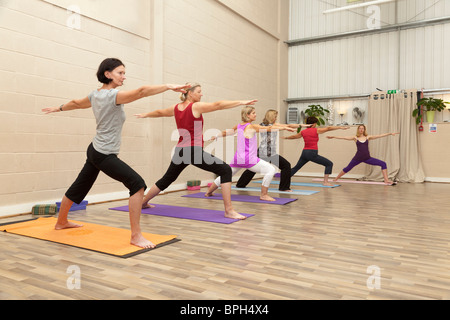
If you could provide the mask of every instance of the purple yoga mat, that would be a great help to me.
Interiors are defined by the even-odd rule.
[[[202,221],[218,223],[225,224],[229,224],[242,220],[232,219],[224,217],[224,211],[220,211],[212,210],[183,207],[169,206],[167,205],[153,204],[156,208],[142,209],[142,214],[146,214],[160,216]],[[112,208],[110,210],[129,212],[129,206],[122,206],[124,207]],[[241,215],[245,216],[248,218],[255,215],[241,213]]]
[[[231,195],[231,200],[234,201],[241,202],[260,203],[280,205],[284,205],[298,200],[299,199],[285,198],[278,198],[272,197],[276,200],[275,202],[269,201],[264,201],[260,200],[260,196],[238,195]],[[222,195],[223,194],[217,193],[212,197],[205,197],[205,193],[196,193],[194,194],[184,195],[183,197],[191,198],[204,199],[219,200],[223,200]]]

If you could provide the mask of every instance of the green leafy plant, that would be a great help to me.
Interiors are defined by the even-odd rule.
[[[319,125],[325,125],[326,123],[326,117],[330,112],[329,110],[324,108],[319,105],[309,105],[307,109],[305,110],[305,114],[309,117],[315,117],[318,119],[319,123]]]
[[[414,110],[412,116],[416,118],[416,124],[420,124],[422,116],[422,114],[420,114],[420,108],[424,111],[435,111],[440,112],[446,109],[446,104],[450,104],[450,102],[445,102],[441,99],[429,98],[422,98],[417,104],[418,108]],[[423,109],[420,107],[424,107]]]

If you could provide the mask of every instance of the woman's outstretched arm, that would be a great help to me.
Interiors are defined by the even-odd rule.
[[[88,97],[85,98],[71,101],[58,107],[54,107],[46,108],[42,109],[42,112],[48,114],[52,113],[63,112],[80,109],[86,109],[91,108],[91,103]]]
[[[135,90],[123,91],[119,91],[117,95],[116,101],[117,105],[130,103],[140,99],[159,94],[163,93],[167,91],[171,90],[175,92],[181,92],[185,93],[190,86],[191,85],[179,85],[167,84],[165,85],[143,86]]]

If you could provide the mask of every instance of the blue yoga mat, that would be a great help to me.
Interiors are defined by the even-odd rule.
[[[292,192],[280,191],[277,189],[269,189],[268,192],[271,193],[275,193],[293,195],[302,195],[307,196],[319,193],[319,191],[305,190],[292,190]],[[238,188],[234,186],[232,186],[232,189],[238,191],[249,191],[254,192],[252,191],[259,192],[261,191],[261,188],[254,188],[250,187],[242,188]]]
[[[315,183],[307,183],[295,182],[291,182],[291,186],[295,186],[312,187],[329,188],[333,188],[340,187],[340,185],[328,186],[324,186],[323,184]],[[272,184],[279,185],[281,181],[277,181],[275,180],[270,183]],[[252,181],[252,183],[262,184],[262,181]]]

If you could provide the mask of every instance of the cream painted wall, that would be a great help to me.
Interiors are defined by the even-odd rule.
[[[98,66],[103,59],[110,56],[120,57],[127,66],[128,74],[127,88],[133,88],[150,82],[150,40],[85,16],[79,16],[80,29],[68,28],[68,21],[73,17],[67,10],[44,1],[32,0],[18,1],[0,1],[0,8],[0,122],[0,215],[29,212],[32,205],[60,199],[66,190],[77,176],[85,161],[85,151],[95,134],[95,120],[91,110],[77,111],[52,115],[43,115],[40,109],[50,106],[57,106],[72,99],[85,97],[93,90],[99,87],[95,75]],[[121,157],[140,173],[145,175],[150,153],[139,146],[145,145],[148,130],[146,126],[131,119],[124,127],[124,142]],[[123,186],[102,175],[92,190],[91,195],[98,195],[122,192]],[[147,107],[149,101],[143,101],[127,106],[127,117]]]
[[[419,134],[422,159],[427,181],[442,182],[450,182],[450,169],[449,165],[450,153],[450,123],[441,123],[437,123],[437,133],[430,133],[428,124],[424,124],[425,131]],[[445,113],[449,113],[447,110]]]
[[[0,216],[30,212],[32,204],[57,202],[77,176],[85,161],[85,151],[95,134],[95,120],[91,110],[77,111],[43,116],[41,109],[48,106],[57,106],[72,99],[84,97],[99,86],[94,75],[99,64],[106,57],[119,57],[126,64],[128,80],[122,90],[131,89],[147,84],[201,82],[204,92],[204,101],[257,98],[261,101],[258,105],[259,121],[268,108],[283,109],[287,91],[287,46],[283,43],[288,37],[288,2],[281,0],[265,0],[265,7],[257,1],[243,3],[231,0],[198,0],[189,2],[182,0],[127,1],[126,8],[118,1],[77,1],[81,15],[66,11],[71,1],[59,0],[0,0],[0,124]],[[170,163],[170,153],[177,142],[169,140],[176,127],[173,119],[135,120],[133,114],[173,105],[179,101],[177,94],[169,92],[162,95],[143,100],[126,106],[127,121],[123,133],[123,143],[120,157],[142,175],[149,186],[162,176]],[[120,184],[101,174],[87,198],[91,202],[127,198],[128,191]],[[234,126],[240,119],[240,110],[205,115],[206,129],[216,128],[220,130]],[[195,168],[188,168],[176,183],[175,187],[191,179],[209,180],[214,177]]]
[[[71,0],[43,0],[47,2],[76,13],[81,13],[83,16],[112,25],[116,28],[121,29],[146,38],[150,38],[150,29],[149,25],[151,10],[150,12],[151,1],[133,0],[127,0],[126,2],[119,0],[96,1],[88,0],[79,0],[75,1]]]

